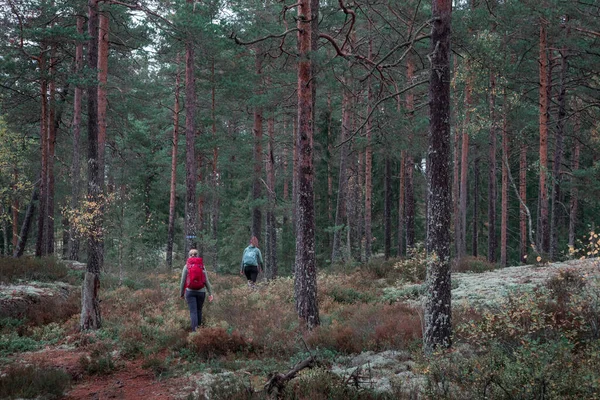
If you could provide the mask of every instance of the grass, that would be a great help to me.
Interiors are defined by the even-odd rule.
[[[503,303],[481,308],[455,304],[453,312],[455,350],[424,358],[421,351],[422,314],[419,308],[405,304],[404,300],[414,300],[424,292],[424,258],[419,255],[410,260],[374,260],[367,265],[338,272],[319,272],[317,284],[321,325],[308,332],[296,316],[293,279],[285,277],[260,284],[258,290],[250,290],[241,276],[209,273],[216,301],[205,304],[203,326],[199,333],[190,333],[188,308],[179,297],[179,270],[170,273],[148,274],[137,281],[132,274],[121,282],[114,276],[102,277],[101,304],[103,328],[97,332],[76,333],[77,315],[61,319],[4,317],[0,322],[0,357],[36,349],[42,346],[67,342],[90,354],[80,360],[80,366],[89,374],[112,374],[129,360],[140,359],[143,367],[161,378],[199,372],[217,377],[204,388],[218,398],[261,399],[267,396],[257,391],[270,373],[286,371],[309,355],[316,355],[323,363],[320,369],[302,372],[280,395],[283,399],[365,399],[414,398],[417,394],[423,398],[535,398],[544,390],[550,398],[592,398],[600,392],[598,329],[593,328],[600,315],[599,288],[576,271],[563,272],[538,289],[509,296]],[[422,378],[418,387],[409,387],[393,380],[385,393],[353,387],[331,372],[330,364],[350,362],[355,354],[367,351],[381,352],[386,350],[403,350],[412,364],[411,373]],[[454,266],[466,271],[483,272],[493,267],[478,260],[467,260],[468,267]],[[189,398],[200,398],[197,392]]]
[[[0,398],[5,399],[24,399],[39,398],[54,399],[61,398],[63,394],[69,387],[71,383],[71,376],[62,370],[54,369],[47,369],[30,366],[11,366],[0,377]]]

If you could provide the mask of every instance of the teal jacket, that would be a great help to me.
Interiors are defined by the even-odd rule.
[[[205,267],[204,272],[206,279],[206,283],[204,288],[198,290],[186,289],[193,292],[208,292],[209,295],[212,295],[212,287],[207,274],[206,268]],[[185,293],[185,285],[187,277],[187,264],[183,266],[182,274],[180,284],[180,296],[183,296]]]
[[[255,251],[257,252],[258,266],[260,268],[262,268],[264,263],[260,249],[252,245],[250,245],[244,250],[241,263],[241,272],[244,272],[244,267],[245,267],[243,259],[244,259],[244,255],[249,251]]]

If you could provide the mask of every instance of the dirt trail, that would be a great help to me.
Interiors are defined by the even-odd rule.
[[[152,371],[141,367],[141,361],[124,362],[120,363],[118,369],[109,375],[99,376],[92,376],[86,375],[79,362],[80,358],[89,355],[85,351],[74,349],[48,348],[35,352],[21,354],[20,364],[62,369],[71,375],[74,381],[72,388],[66,393],[64,399],[70,400],[81,399],[92,399],[96,400],[113,399],[131,400],[136,399],[177,399],[186,398],[191,391],[185,378],[172,378],[158,381]]]

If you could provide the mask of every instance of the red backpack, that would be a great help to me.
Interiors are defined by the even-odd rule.
[[[199,257],[192,257],[187,260],[187,271],[186,288],[193,290],[199,290],[205,287],[206,281],[206,277],[204,271],[203,259]]]

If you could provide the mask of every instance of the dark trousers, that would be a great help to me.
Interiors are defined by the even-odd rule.
[[[257,277],[258,273],[258,268],[259,267],[255,266],[246,265],[245,267],[244,265],[244,272],[246,276],[248,281],[256,282]]]
[[[186,290],[185,297],[187,303],[190,311],[191,327],[192,331],[195,331],[202,322],[202,310],[205,299],[206,293],[202,292]]]

